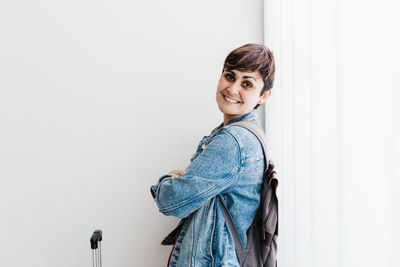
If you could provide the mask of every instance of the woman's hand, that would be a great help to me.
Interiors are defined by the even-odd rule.
[[[170,178],[173,178],[178,177],[184,174],[185,174],[186,170],[182,169],[184,170],[173,170],[168,173],[168,174],[172,174],[175,175]]]

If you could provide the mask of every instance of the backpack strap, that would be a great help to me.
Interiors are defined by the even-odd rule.
[[[264,176],[268,176],[268,184],[269,186],[273,186],[274,190],[275,191],[278,184],[278,178],[274,169],[275,165],[273,161],[269,158],[269,154],[267,152],[266,140],[266,136],[264,131],[261,127],[254,123],[250,121],[240,121],[230,124],[231,125],[236,126],[240,126],[247,129],[253,133],[258,139],[262,145],[264,156],[264,161],[265,165],[264,172]]]
[[[262,128],[256,124],[252,122],[248,121],[239,121],[228,125],[231,126],[239,126],[247,129],[253,133],[258,139],[262,145],[264,156],[265,167],[264,168],[264,175],[268,171],[269,167],[269,163],[273,164],[271,160],[268,161],[266,143],[266,139],[265,134]],[[237,231],[237,229],[231,216],[221,196],[217,195],[220,202],[222,210],[224,216],[229,229],[233,237],[236,250],[237,254],[244,250],[243,244]]]
[[[220,202],[222,211],[229,229],[233,237],[235,246],[237,253],[238,253],[244,250],[242,241],[237,231],[237,229],[231,216],[221,196],[219,195],[218,194],[218,198]]]

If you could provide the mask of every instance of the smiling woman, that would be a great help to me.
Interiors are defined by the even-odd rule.
[[[157,184],[151,187],[152,194],[160,211],[164,214],[183,218],[178,226],[163,243],[174,245],[169,259],[168,266],[240,266],[235,249],[234,240],[227,226],[220,204],[216,199],[218,195],[223,199],[231,215],[244,249],[247,242],[246,232],[252,223],[260,202],[260,192],[264,168],[264,156],[262,146],[255,135],[246,129],[232,124],[239,121],[247,121],[261,127],[256,110],[270,96],[274,78],[275,66],[273,55],[265,45],[253,44],[247,44],[232,51],[226,58],[221,76],[218,83],[216,93],[216,101],[220,110],[223,114],[223,122],[211,132],[210,136],[204,136],[192,158],[191,163],[186,170],[173,170],[159,178]]]
[[[264,85],[263,79],[259,73],[254,71],[252,72],[246,72],[235,70],[225,70],[220,78],[216,95],[216,100],[220,110],[224,115],[224,121],[225,125],[229,121],[247,113],[257,106],[263,104],[270,94],[271,90],[261,93],[263,89]]]

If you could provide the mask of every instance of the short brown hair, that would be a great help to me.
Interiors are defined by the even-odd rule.
[[[272,90],[274,80],[275,72],[275,62],[273,54],[265,45],[261,44],[252,44],[250,43],[237,48],[230,52],[226,58],[224,63],[222,73],[226,70],[252,71],[258,71],[260,74],[264,82],[264,86],[261,92],[260,96],[266,91]],[[258,103],[255,107],[256,110],[258,108],[259,104]]]

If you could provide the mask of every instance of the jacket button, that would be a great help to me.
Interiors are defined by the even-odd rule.
[[[206,145],[204,144],[200,147],[204,150],[206,147]]]

